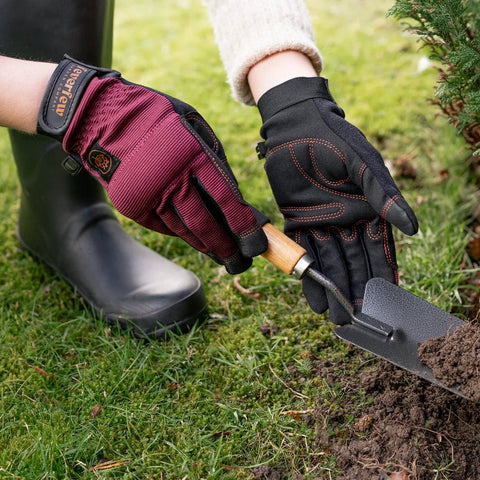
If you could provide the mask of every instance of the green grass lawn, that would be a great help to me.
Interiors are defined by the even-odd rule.
[[[241,285],[261,295],[260,301],[242,294],[222,268],[176,239],[159,236],[121,219],[129,233],[153,249],[191,269],[202,279],[210,304],[210,319],[199,329],[166,342],[144,342],[107,327],[101,320],[95,319],[64,281],[21,250],[15,236],[19,191],[6,130],[0,130],[0,478],[25,479],[115,478],[130,479],[254,479],[254,468],[261,465],[281,466],[308,479],[336,477],[335,459],[314,447],[315,432],[300,418],[325,396],[326,383],[310,375],[313,361],[318,358],[342,359],[349,347],[334,337],[327,315],[313,315],[301,295],[300,285],[260,259],[239,278]],[[458,288],[466,273],[459,269],[467,239],[466,226],[476,191],[468,182],[464,143],[428,103],[437,76],[433,68],[418,72],[419,59],[425,54],[393,19],[384,19],[392,1],[360,2],[353,0],[322,2],[308,1],[309,8],[333,93],[350,121],[362,129],[389,161],[408,153],[419,172],[415,180],[399,179],[405,195],[417,212],[421,232],[411,239],[397,234],[402,286],[447,310],[461,303]],[[231,98],[207,18],[200,1],[117,0],[114,65],[128,79],[169,93],[194,105],[204,115],[221,138],[245,196],[281,227],[281,221],[254,146],[259,139],[260,118],[256,109],[237,105]],[[105,459],[116,463],[101,471],[89,471]],[[276,326],[274,335],[262,335],[260,325]],[[289,367],[304,373],[292,380]],[[442,170],[446,181],[436,182]]]

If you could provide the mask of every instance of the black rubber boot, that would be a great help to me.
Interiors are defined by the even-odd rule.
[[[85,171],[72,178],[60,165],[66,155],[59,143],[45,137],[25,135],[15,131],[10,131],[11,144],[22,189],[18,234],[21,242],[27,249],[54,269],[79,292],[90,306],[107,321],[131,328],[136,334],[164,338],[169,331],[187,331],[206,311],[205,296],[199,280],[194,274],[178,266],[130,238],[123,230],[110,207],[102,187]],[[99,66],[110,67],[113,14],[113,0],[50,0],[46,2],[35,0],[3,0],[0,18],[0,52],[15,57],[58,62],[65,52],[82,61]]]

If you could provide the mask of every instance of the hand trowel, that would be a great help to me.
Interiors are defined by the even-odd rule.
[[[457,328],[465,324],[465,322],[399,287],[381,278],[372,278],[367,282],[361,312],[355,311],[351,303],[341,292],[335,284],[312,266],[313,261],[304,249],[268,222],[263,228],[268,238],[268,249],[263,255],[268,261],[286,273],[301,279],[308,276],[334,295],[336,299],[349,315],[351,322],[335,328],[334,332],[340,338],[420,377],[465,398],[464,394],[455,386],[447,386],[434,376],[432,370],[421,362],[418,353],[418,347],[428,339],[439,337],[452,332]]]

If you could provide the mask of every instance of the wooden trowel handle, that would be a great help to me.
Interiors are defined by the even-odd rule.
[[[266,223],[263,228],[268,240],[268,250],[261,255],[278,268],[289,275],[293,273],[295,267],[298,263],[307,253],[305,249],[295,242],[270,223]]]
[[[394,332],[394,328],[380,320],[361,313],[355,313],[354,308],[350,302],[333,282],[319,271],[312,267],[313,260],[309,256],[304,248],[292,240],[270,223],[266,223],[263,228],[268,240],[268,247],[266,252],[262,256],[275,266],[289,275],[293,274],[298,278],[302,279],[305,274],[331,293],[351,318],[351,322],[363,328],[381,335],[383,337],[390,338]],[[357,344],[354,340],[352,343]]]

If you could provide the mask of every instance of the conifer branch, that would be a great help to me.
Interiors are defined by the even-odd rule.
[[[432,101],[450,120],[457,130],[465,139],[475,154],[480,154],[480,40],[478,36],[480,29],[480,2],[476,0],[396,0],[395,5],[386,13],[398,19],[409,20],[404,25],[405,30],[417,35],[422,46],[428,50],[430,58],[436,62],[439,73],[439,81],[435,88],[435,97]]]

